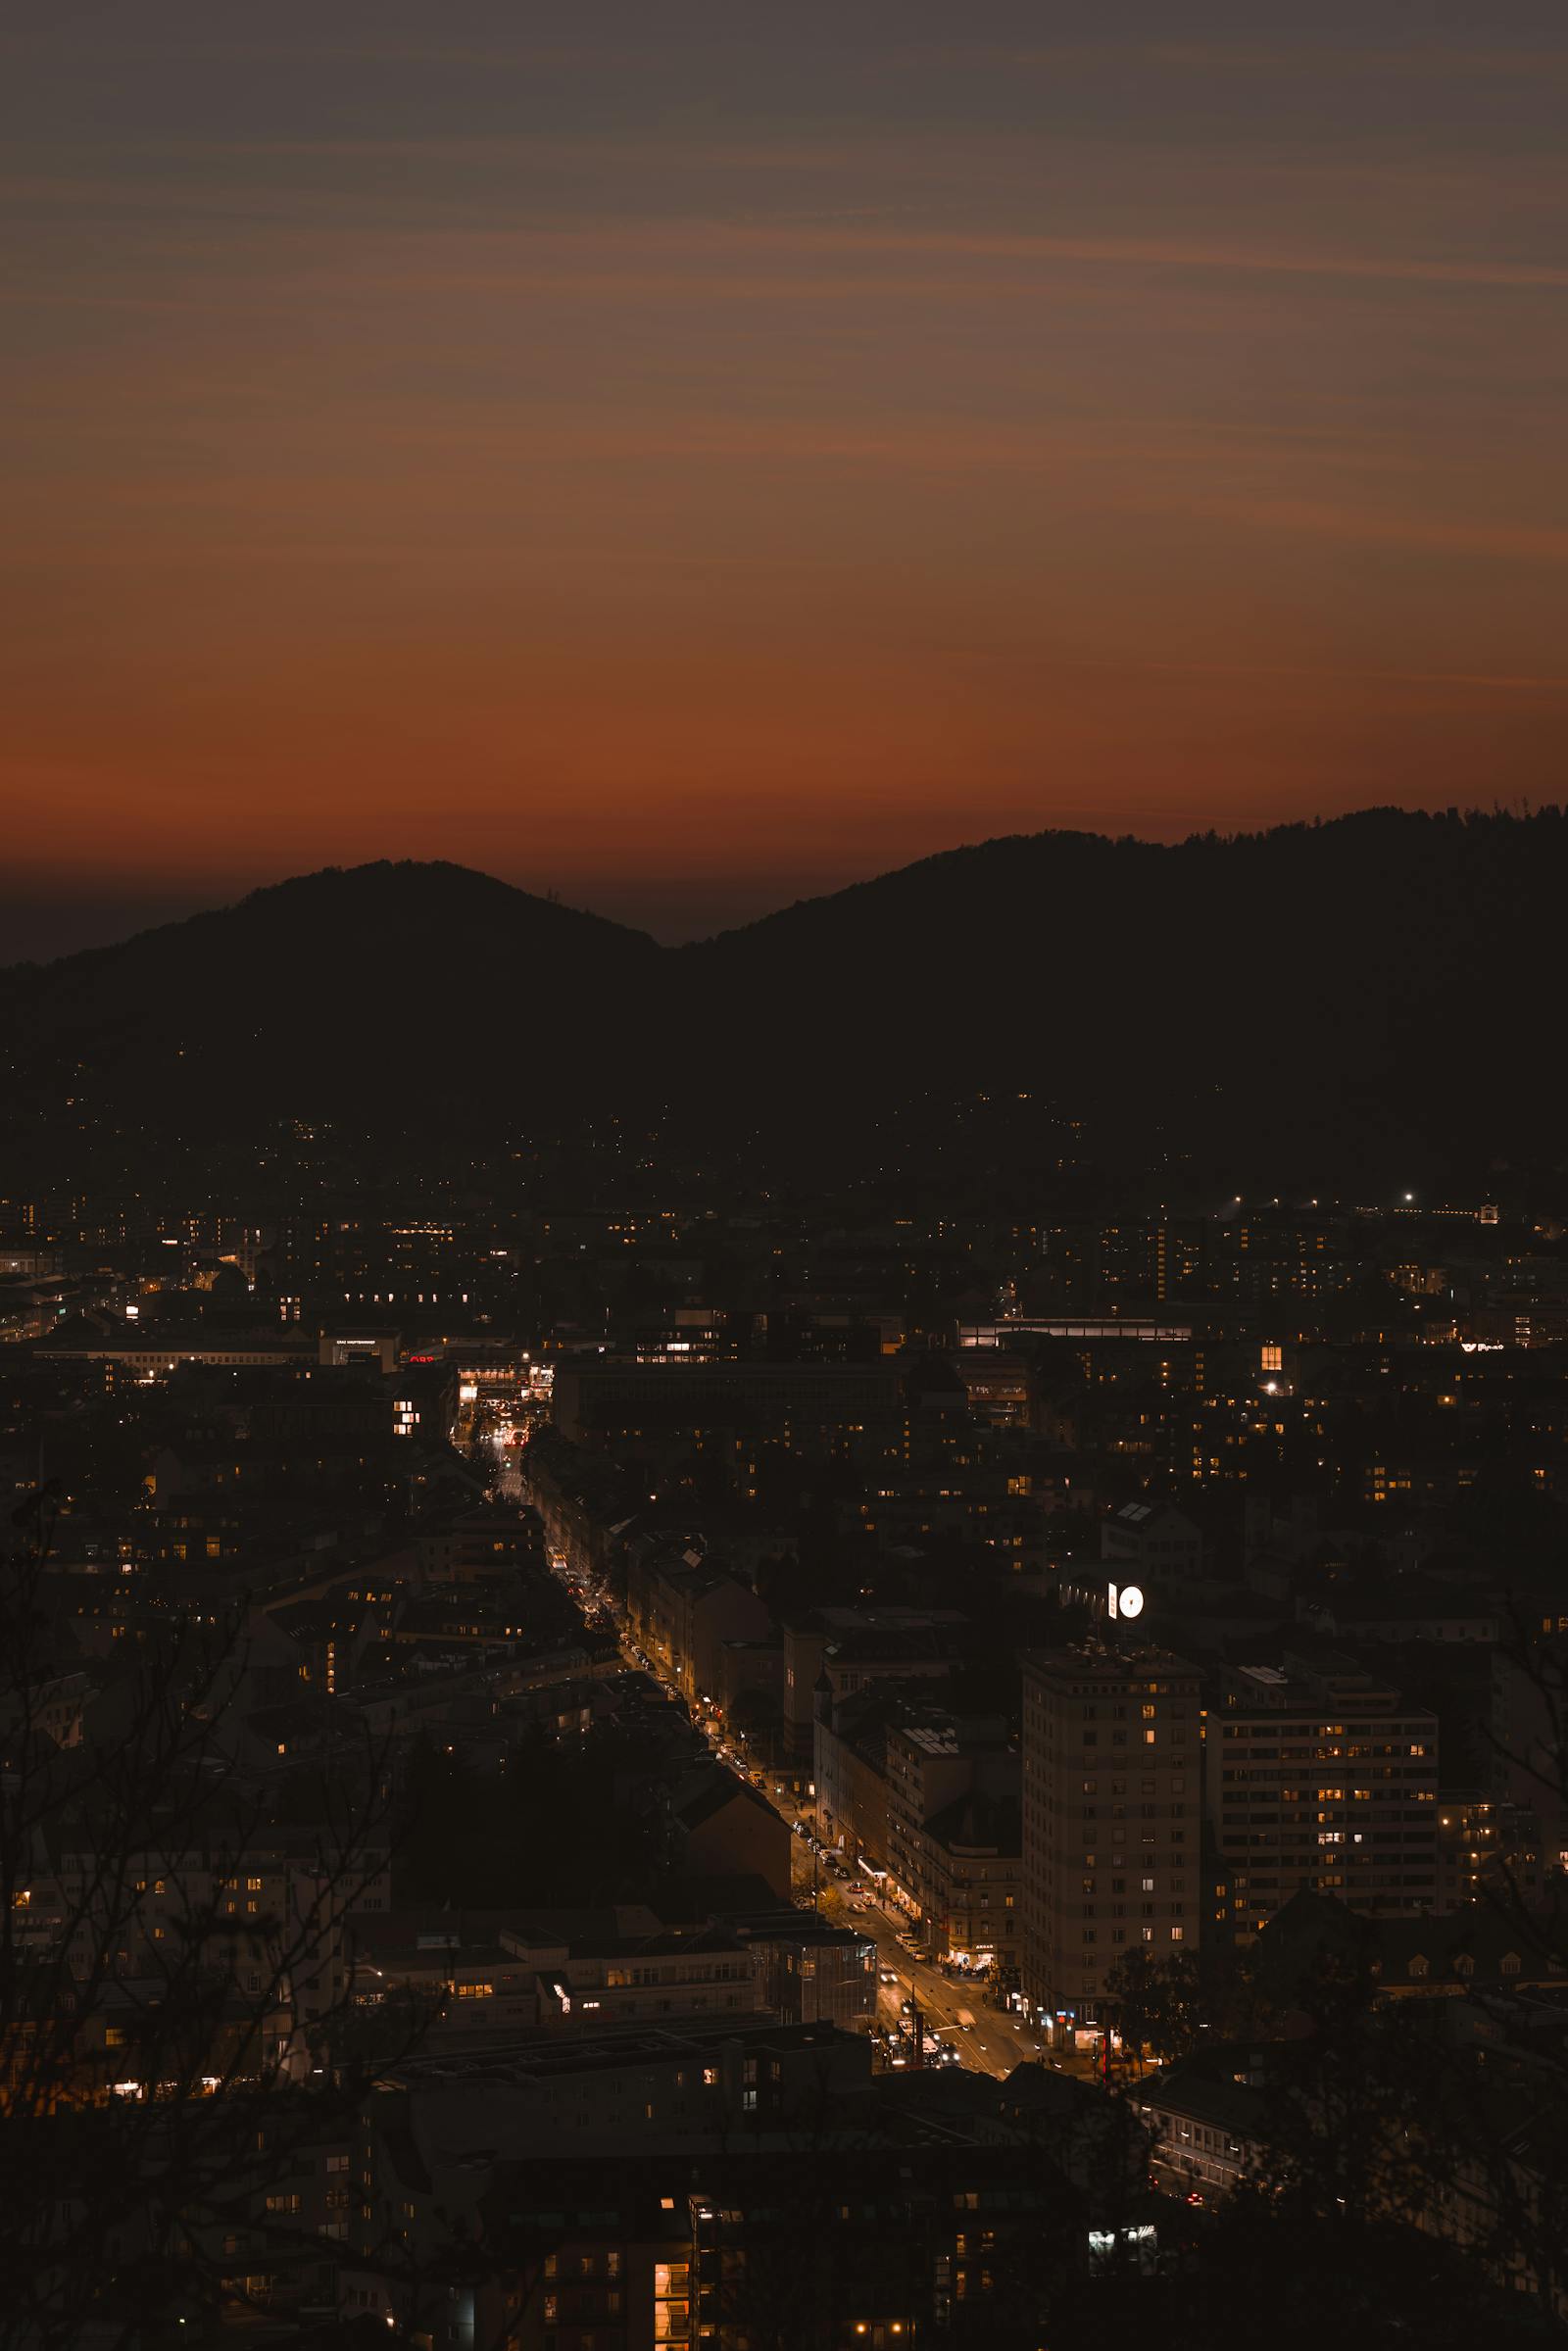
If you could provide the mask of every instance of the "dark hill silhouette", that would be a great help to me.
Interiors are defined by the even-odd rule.
[[[767,1091],[828,1109],[929,1087],[935,1102],[960,1084],[1032,1089],[1096,1121],[1102,1136],[1135,1150],[1156,1138],[1250,1171],[1325,1182],[1483,1170],[1495,1158],[1568,1152],[1568,1122],[1550,1072],[1565,989],[1554,942],[1568,882],[1568,819],[1557,809],[1525,817],[1367,811],[1332,821],[1168,846],[1062,832],[991,840],[788,909],[684,953],[693,1001],[729,1008],[748,1038],[736,1065],[764,1072]]]
[[[256,892],[239,903],[43,966],[20,965],[0,977],[0,1008],[22,1100],[38,1102],[78,1090],[90,1103],[140,1109],[147,1121],[189,1136],[204,1125],[227,1136],[282,1116],[348,1118],[398,1127],[432,1110],[463,1115],[515,1084],[525,1060],[546,1093],[568,1096],[578,1082],[583,1040],[624,1026],[661,953],[648,936],[451,863],[380,862],[312,874]],[[78,1089],[69,1079],[75,1064],[88,1082]]]
[[[1162,1152],[1295,1184],[1429,1182],[1508,1161],[1568,1158],[1568,1122],[1553,1051],[1564,998],[1557,937],[1568,893],[1568,816],[1369,811],[1329,822],[1167,846],[1056,831],[953,851],[683,950],[660,951],[648,937],[450,864],[377,864],[314,874],[115,947],[0,974],[0,1032],[10,1068],[5,1124],[67,1165],[80,1116],[132,1118],[146,1134],[258,1136],[279,1117],[325,1118],[360,1131],[510,1131],[668,1102],[719,1142],[758,1136],[761,1151],[849,1170],[940,1126],[957,1098],[990,1088],[1040,1098],[1086,1121],[1102,1151],[1157,1166]]]

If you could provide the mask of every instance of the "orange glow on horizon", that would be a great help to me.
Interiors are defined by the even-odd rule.
[[[750,911],[995,833],[1065,825],[1170,838],[1385,802],[1433,806],[1556,796],[1568,724],[1568,506],[1559,418],[1562,169],[1540,56],[1315,45],[1305,31],[1197,53],[1155,36],[1020,52],[909,21],[902,43],[778,26],[721,50],[611,10],[615,33],[519,48],[508,24],[452,47],[373,39],[288,1],[236,69],[217,31],[172,14],[90,115],[72,28],[41,36],[24,67],[38,123],[10,165],[35,228],[10,278],[0,767],[13,878],[46,896],[175,888],[221,896],[325,862],[443,856],[666,928]],[[1320,125],[1362,109],[1386,135],[1326,143]],[[1208,130],[1183,128],[1200,90]]]

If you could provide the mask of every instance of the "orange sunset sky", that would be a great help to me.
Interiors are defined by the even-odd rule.
[[[381,856],[449,857],[682,937],[967,839],[1058,823],[1174,836],[1358,806],[1561,798],[1567,734],[1568,23],[1557,6],[1090,7],[513,5],[53,5],[0,37],[4,194],[0,746],[10,954],[50,953],[311,866]]]

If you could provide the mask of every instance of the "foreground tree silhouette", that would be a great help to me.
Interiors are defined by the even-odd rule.
[[[1118,1958],[1106,1976],[1107,1994],[1116,2004],[1117,2021],[1125,2053],[1148,2054],[1167,2063],[1188,2052],[1197,2036],[1200,2013],[1200,1982],[1197,1962],[1185,1951],[1155,1960],[1143,1946],[1136,1946]]]
[[[321,1774],[305,1834],[280,1821],[274,1792],[243,1761],[237,1704],[247,1658],[241,1627],[232,1615],[181,1616],[152,1608],[128,1619],[86,1733],[60,1743],[59,1692],[70,1644],[47,1575],[54,1497],[45,1488],[18,1510],[0,1591],[0,2346],[147,2343],[184,2318],[186,2333],[246,2297],[235,2267],[250,2276],[307,2262],[323,2271],[345,2256],[347,2235],[304,2229],[284,2196],[269,2211],[266,2185],[309,2143],[348,2134],[362,2084],[406,2019],[381,2032],[354,2005],[344,1917],[386,1861],[390,1824],[385,1759],[362,1744],[344,1748]]]

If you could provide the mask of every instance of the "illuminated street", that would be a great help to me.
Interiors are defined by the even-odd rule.
[[[806,1836],[792,1835],[792,1871],[794,1898],[804,1909],[815,1906],[830,1923],[858,1930],[876,1943],[879,1973],[891,1971],[898,1981],[879,1984],[878,2023],[883,2030],[897,2031],[905,1999],[916,2001],[928,2033],[956,2046],[964,2067],[1004,2079],[1017,2064],[1037,2057],[1088,2079],[1098,2070],[1089,2056],[1054,2057],[1024,2020],[1007,2015],[987,2003],[982,1978],[964,1982],[910,1954],[897,1938],[909,1922],[902,1914],[881,1904],[868,1881],[845,1882]],[[609,1595],[557,1550],[550,1563],[588,1616],[600,1615],[615,1625],[627,1665],[655,1676],[674,1697],[682,1695],[655,1663],[628,1645]],[[811,1827],[809,1807],[798,1807],[774,1776],[748,1762],[743,1741],[709,1723],[703,1726],[715,1753],[736,1758],[772,1808],[792,1827]],[[509,1459],[506,1477],[510,1489],[519,1480],[514,1460]]]

